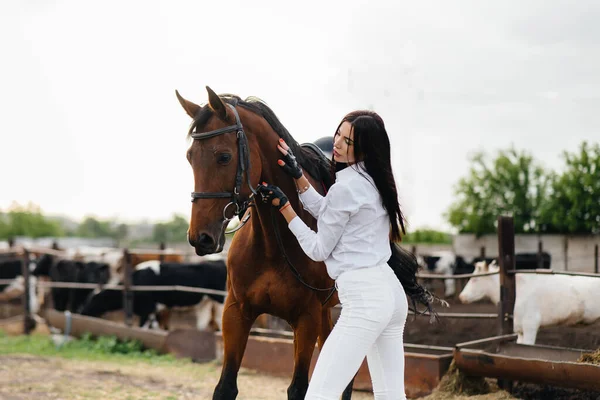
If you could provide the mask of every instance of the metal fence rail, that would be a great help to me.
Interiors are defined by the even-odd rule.
[[[564,275],[579,276],[592,277],[596,277],[600,278],[600,274],[592,273],[579,272],[561,271],[555,271],[547,269],[540,269],[518,270],[512,269],[507,271],[508,274],[530,274],[553,275]]]
[[[227,295],[229,292],[204,288],[181,286],[177,285],[165,286],[159,286],[140,285],[136,286],[130,286],[128,290],[135,291],[177,291],[208,294],[219,295]],[[104,290],[122,290],[126,287],[123,285],[116,285],[110,284],[102,285],[86,283],[62,282],[38,282],[37,285],[41,287],[60,288],[83,289],[96,289],[96,288]]]

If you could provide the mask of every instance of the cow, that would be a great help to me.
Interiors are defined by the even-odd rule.
[[[101,285],[108,283],[110,276],[110,267],[108,263],[101,263],[93,261],[87,262],[64,259],[60,259],[50,255],[43,255],[32,273],[37,276],[49,276],[52,282],[83,283],[89,283]],[[52,288],[51,291],[54,308],[58,311],[64,311],[68,310],[75,313],[80,312],[87,300],[93,293],[95,289],[87,288]]]
[[[19,258],[4,258],[0,263],[0,280],[12,280],[11,284],[0,284],[0,302],[7,302],[21,297],[25,291],[25,283],[22,272],[23,260]],[[39,309],[39,303],[36,294],[37,280],[36,276],[30,274],[29,281],[29,297],[30,311],[36,313]],[[36,267],[34,263],[30,262],[29,267],[30,271]]]
[[[590,324],[600,318],[600,305],[597,301],[597,297],[600,292],[600,277],[578,276],[547,274],[528,274],[516,273],[516,295],[513,316],[514,332],[518,334],[517,343],[534,345],[539,327],[558,325],[572,325],[578,323]],[[467,284],[459,296],[459,300],[463,303],[471,303],[479,300],[488,299],[497,305],[500,300],[500,283],[498,274],[470,278]],[[484,261],[475,264],[475,274],[480,274],[488,272],[498,272],[500,267],[494,262],[489,265]]]
[[[224,260],[205,261],[198,263],[164,263],[154,260],[139,264],[132,274],[132,285],[137,286],[169,286],[176,285],[203,288],[222,291],[226,290],[227,271]],[[162,308],[198,306],[208,315],[202,315],[198,320],[197,329],[206,329],[210,319],[211,308],[204,306],[216,301],[219,305],[217,323],[220,330],[221,316],[225,296],[221,295],[176,291],[133,291],[133,313],[140,317],[139,326],[141,327],[146,325],[150,317]],[[92,297],[90,301],[82,310],[82,314],[95,317],[101,317],[105,312],[118,310],[123,308],[123,295],[121,291],[104,290]]]
[[[426,268],[429,272],[446,276],[450,276],[460,274],[469,274],[473,273],[475,264],[483,260],[488,264],[497,259],[490,257],[475,257],[468,263],[462,256],[456,255],[451,251],[439,251],[426,255],[419,255],[417,259],[422,268]],[[534,269],[538,268],[538,253],[517,253],[515,256],[515,269]],[[445,290],[444,297],[450,297],[455,295],[456,291],[456,284],[455,279],[444,279]],[[542,267],[549,270],[551,263],[551,255],[543,251],[542,256]]]
[[[124,257],[124,253],[122,249],[106,247],[99,247],[82,246],[68,250],[66,258],[70,258],[77,261],[88,262],[93,262],[108,263],[110,266],[110,284],[117,284],[123,277],[125,262]],[[143,262],[153,260],[160,260],[164,262],[175,262],[179,263],[184,261],[184,256],[171,249],[166,249],[162,252],[154,251],[133,251],[130,255],[130,262],[133,267]]]
[[[455,260],[456,258],[453,252],[449,251],[440,251],[425,255],[421,255],[417,256],[417,260],[420,266],[428,272],[436,274],[447,275],[453,275],[454,271]],[[455,283],[453,279],[444,279],[445,289],[445,296],[448,297],[454,295],[455,291]]]

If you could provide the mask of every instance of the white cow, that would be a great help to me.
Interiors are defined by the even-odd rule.
[[[600,318],[600,304],[597,299],[600,288],[600,277],[577,276],[546,274],[524,274],[516,273],[516,295],[514,311],[514,332],[518,334],[517,343],[534,345],[539,327],[558,325],[572,325],[578,323],[592,323]],[[490,299],[494,304],[498,304],[500,300],[500,289],[499,274],[471,278],[459,296],[460,302],[469,303],[484,299]],[[500,269],[493,261],[489,266],[483,261],[475,264],[475,273],[496,272]]]

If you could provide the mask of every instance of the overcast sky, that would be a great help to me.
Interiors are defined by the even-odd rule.
[[[175,88],[190,101],[206,103],[205,84],[217,92],[260,97],[268,103],[299,143],[330,135],[346,112],[369,107],[382,115],[393,145],[393,162],[403,208],[413,229],[421,227],[449,229],[442,215],[453,200],[453,185],[468,172],[468,154],[481,149],[491,154],[512,144],[529,151],[549,169],[562,167],[561,151],[575,151],[582,140],[600,140],[600,5],[599,1],[478,1],[268,1],[102,1],[1,0],[0,5],[0,169],[1,173],[0,208],[4,210],[13,202],[39,204],[44,212],[80,218],[88,214],[127,221],[168,219],[174,212],[190,214],[189,192],[193,190],[192,172],[185,158],[189,120],[174,95]]]

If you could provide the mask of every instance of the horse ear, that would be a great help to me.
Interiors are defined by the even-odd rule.
[[[176,91],[176,95],[181,105],[189,116],[194,119],[197,113],[201,108],[200,106],[185,99],[179,94],[177,90]]]
[[[208,86],[206,86],[207,91],[209,96],[209,104],[210,106],[221,120],[225,120],[227,113],[225,104],[215,92]]]

